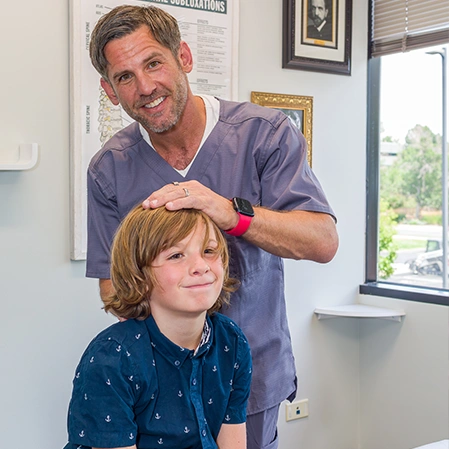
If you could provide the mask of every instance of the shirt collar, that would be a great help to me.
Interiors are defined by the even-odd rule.
[[[198,95],[203,101],[205,106],[206,116],[206,125],[204,133],[201,142],[197,151],[195,155],[192,160],[186,168],[182,170],[177,169],[173,167],[179,173],[184,177],[188,175],[187,174],[198,154],[205,141],[208,137],[219,120],[220,106],[219,100],[212,96],[206,95]],[[156,151],[153,145],[149,134],[143,126],[139,122],[139,129],[142,136],[145,142],[155,151]]]
[[[200,342],[198,346],[195,350],[194,352],[194,356],[196,356],[205,352],[209,349],[210,345],[211,344],[208,344],[211,338],[211,326],[208,321],[208,320],[206,315],[206,321],[205,319],[202,335]]]
[[[150,342],[154,350],[161,354],[165,359],[175,367],[180,368],[187,358],[197,358],[201,357],[208,352],[213,340],[213,325],[208,315],[206,317],[201,340],[196,350],[190,350],[174,343],[161,333],[153,317],[151,316],[145,321],[150,337]]]
[[[325,26],[326,22],[326,20],[325,20],[319,25],[321,26],[317,27],[317,30],[321,32],[322,28]]]

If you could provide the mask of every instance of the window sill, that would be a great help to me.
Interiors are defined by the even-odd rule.
[[[449,291],[430,288],[423,288],[412,286],[382,282],[368,282],[359,286],[359,290],[360,294],[379,296],[392,298],[438,305],[449,306]]]

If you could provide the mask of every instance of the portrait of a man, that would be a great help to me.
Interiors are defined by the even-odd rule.
[[[303,124],[304,120],[304,111],[302,110],[298,110],[279,108],[282,112],[284,112],[295,126],[302,132],[304,132],[304,128]]]
[[[329,41],[333,41],[332,16],[332,0],[309,0],[308,5],[308,13],[309,23],[307,29],[307,38],[311,39]]]

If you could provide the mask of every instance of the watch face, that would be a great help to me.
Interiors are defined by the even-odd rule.
[[[254,212],[253,208],[251,204],[248,200],[242,198],[234,197],[233,200],[234,209],[238,212],[244,215],[250,216],[254,216]]]

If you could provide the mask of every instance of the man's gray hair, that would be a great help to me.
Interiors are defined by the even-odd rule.
[[[115,8],[100,18],[92,32],[89,51],[92,64],[102,77],[109,82],[107,71],[108,63],[104,51],[107,44],[114,39],[119,39],[132,33],[142,26],[146,26],[153,36],[156,41],[170,50],[177,60],[181,40],[181,36],[178,24],[175,18],[162,9],[152,6],[139,6],[123,5]]]

